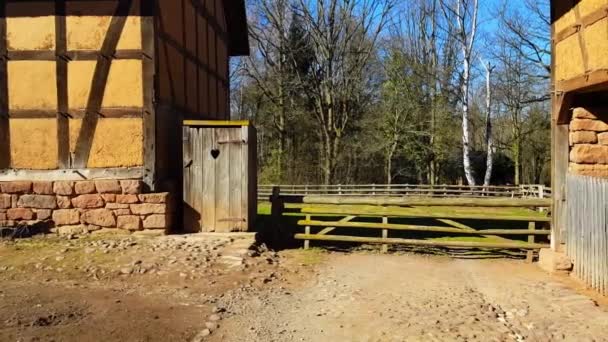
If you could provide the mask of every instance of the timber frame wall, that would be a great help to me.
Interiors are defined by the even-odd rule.
[[[551,45],[552,53],[551,74],[552,100],[552,183],[553,195],[552,248],[557,251],[566,251],[565,244],[571,230],[568,226],[569,211],[576,210],[567,203],[568,194],[567,181],[569,175],[570,153],[570,126],[573,115],[573,108],[608,107],[608,60],[606,53],[608,46],[608,2],[593,0],[551,0]],[[587,214],[593,216],[592,212]]]
[[[106,1],[84,0],[26,1],[8,0],[0,2],[0,181],[50,179],[59,180],[106,179],[142,179],[148,191],[180,189],[181,176],[181,123],[183,119],[229,119],[229,97],[228,62],[229,56],[248,54],[246,23],[244,15],[244,5],[241,0],[122,0]],[[92,167],[88,164],[99,120],[107,118],[138,118],[142,121],[141,161],[140,165]],[[9,63],[16,61],[42,61],[55,62],[56,88],[57,92],[56,109],[11,109],[9,93]],[[11,157],[10,121],[15,119],[56,119],[57,150],[57,167],[42,168],[14,167]],[[102,106],[112,63],[118,60],[132,60],[141,62],[141,106]],[[46,50],[9,50],[7,32],[7,18],[54,16],[54,48]],[[98,50],[83,50],[69,49],[66,19],[72,15],[111,16],[109,27]],[[70,108],[68,66],[74,61],[96,61],[85,109]],[[133,16],[140,16],[141,49],[119,49],[119,41],[127,20]],[[70,146],[70,119],[83,120],[74,146]]]

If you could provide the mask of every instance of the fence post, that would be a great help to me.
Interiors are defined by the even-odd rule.
[[[382,228],[382,237],[383,239],[387,239],[388,237],[388,229],[384,228],[383,230]],[[385,243],[383,243],[381,248],[381,252],[383,253],[387,253],[388,251],[388,245]],[[382,219],[382,223],[385,224],[389,223],[388,222],[388,217],[383,217]]]
[[[534,250],[528,248],[526,258],[526,262],[531,263],[533,262],[534,254]],[[531,235],[528,235],[528,243],[534,243],[535,241],[535,237],[533,234],[529,234]],[[533,222],[529,222],[528,228],[533,231],[534,230],[536,225],[535,222],[531,221]]]
[[[282,217],[284,209],[284,202],[280,195],[280,186],[273,186],[272,190],[271,201],[271,219],[272,221],[271,226],[273,230],[271,234],[274,244],[277,245],[279,244],[282,236]]]
[[[306,239],[305,241],[304,239],[304,249],[309,249],[310,247],[310,240]],[[309,226],[305,226],[305,233],[306,235],[310,235],[311,231],[311,227]],[[311,220],[311,215],[306,215],[306,220],[309,221]]]
[[[342,195],[342,189],[341,184],[338,184],[338,194],[341,195]]]

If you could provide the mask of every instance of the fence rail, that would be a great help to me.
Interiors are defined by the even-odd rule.
[[[293,238],[304,241],[304,248],[308,248],[311,241],[336,241],[381,244],[383,253],[388,251],[388,246],[400,244],[404,245],[455,248],[506,249],[527,250],[527,260],[532,261],[535,250],[550,246],[545,243],[538,243],[535,236],[542,235],[547,236],[551,233],[548,228],[551,218],[543,211],[539,212],[529,209],[550,207],[552,201],[547,198],[506,198],[502,197],[468,198],[409,197],[405,196],[345,196],[326,194],[303,195],[297,194],[288,194],[279,187],[274,187],[271,196],[271,215],[277,232],[282,230],[284,213],[287,207],[306,217],[296,223],[305,233],[296,233]],[[502,238],[488,242],[460,240],[447,241],[418,238],[389,237],[389,232],[443,233],[459,235],[475,235],[496,238],[501,235],[514,236],[527,236],[527,242]],[[527,222],[527,229],[476,229],[468,221],[489,222]],[[346,229],[351,229],[381,232],[381,237],[337,234],[335,230],[342,231]]]
[[[272,194],[272,187],[280,187],[282,195],[306,196],[313,195],[354,196],[369,196],[400,197],[407,196],[476,198],[498,197],[507,198],[551,198],[551,188],[544,185],[492,186],[439,185],[382,184],[338,185],[270,185],[264,184],[258,186],[258,200],[263,201],[267,201]]]

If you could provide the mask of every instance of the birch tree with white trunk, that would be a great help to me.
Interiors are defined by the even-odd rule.
[[[472,186],[476,185],[475,175],[472,168],[470,155],[471,153],[471,133],[469,124],[470,112],[469,106],[472,64],[473,59],[475,42],[478,28],[478,15],[479,9],[478,0],[455,0],[455,3],[447,0],[442,0],[442,7],[449,25],[455,26],[455,37],[460,49],[461,57],[460,97],[462,116],[462,137],[463,163],[464,173],[468,184]]]
[[[487,150],[486,155],[486,168],[483,186],[487,187],[490,185],[493,169],[494,142],[492,132],[492,94],[491,79],[492,73],[495,67],[489,62],[486,63],[480,58],[481,63],[485,69],[486,81],[486,118],[486,124],[485,141]]]

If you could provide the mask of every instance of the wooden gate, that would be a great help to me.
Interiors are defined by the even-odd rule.
[[[222,232],[247,231],[252,228],[257,210],[256,131],[247,121],[184,121],[183,139],[184,178],[183,183],[184,205],[184,220],[185,230],[189,232]]]

